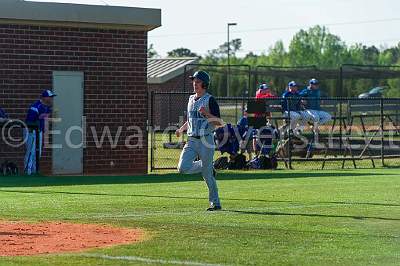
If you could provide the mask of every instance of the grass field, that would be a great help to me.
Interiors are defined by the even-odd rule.
[[[169,173],[132,177],[0,177],[0,219],[9,220],[38,221],[46,220],[67,221],[78,223],[100,223],[145,229],[148,239],[141,243],[87,251],[81,253],[25,257],[0,257],[0,265],[161,265],[358,265],[400,265],[400,175],[398,169],[365,169],[359,170],[325,171],[288,171],[284,170],[255,172],[222,172],[218,174],[220,192],[224,211],[207,213],[207,191],[204,183],[197,175],[187,176]]]

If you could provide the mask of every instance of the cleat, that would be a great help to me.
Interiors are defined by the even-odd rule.
[[[206,210],[209,211],[218,211],[222,209],[221,206],[211,206]]]

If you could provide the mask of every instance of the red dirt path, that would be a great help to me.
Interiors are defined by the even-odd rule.
[[[76,224],[57,222],[31,223],[16,222],[0,221],[0,256],[7,256],[30,255],[55,253],[80,251],[93,248],[102,247],[107,247],[120,244],[126,244],[136,242],[142,240],[144,235],[142,231],[137,229],[119,228],[104,225],[88,224]]]

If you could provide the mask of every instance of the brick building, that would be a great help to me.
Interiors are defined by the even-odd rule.
[[[149,93],[156,92],[153,96],[153,100],[149,97],[150,102],[149,107],[153,104],[153,113],[149,109],[149,114],[153,114],[153,118],[148,119],[153,122],[154,126],[158,126],[163,129],[171,125],[177,124],[184,115],[188,99],[187,94],[183,95],[177,94],[159,94],[157,93],[180,92],[193,92],[192,82],[188,77],[193,74],[199,62],[198,57],[187,57],[185,58],[160,58],[148,59],[148,67],[147,78]]]
[[[149,88],[149,91],[165,92],[176,91],[184,91],[185,85],[187,90],[191,91],[192,87],[191,82],[187,77],[192,74],[194,69],[199,62],[199,59],[196,57],[184,57],[180,58],[148,58],[148,65],[147,80]]]
[[[50,143],[57,146],[50,148],[44,148],[41,164],[42,173],[49,174],[139,174],[148,173],[146,124],[147,114],[147,32],[161,25],[161,10],[154,9],[35,2],[12,0],[1,0],[0,8],[0,104],[13,119],[24,119],[29,105],[35,101],[44,88],[53,88],[58,95],[54,100],[53,117],[61,119],[51,123]],[[5,145],[3,138],[1,156],[17,162],[22,170],[24,147],[12,147]],[[107,133],[110,133],[114,141],[109,141]],[[140,132],[144,132],[141,137],[137,136]],[[104,134],[104,143],[100,143]]]

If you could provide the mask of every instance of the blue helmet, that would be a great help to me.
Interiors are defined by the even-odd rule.
[[[201,71],[196,71],[191,77],[190,75],[190,79],[192,79],[192,80],[196,78],[202,81],[205,87],[205,88],[209,88],[208,87],[210,83],[210,77],[208,73],[200,70]]]
[[[292,81],[288,83],[288,87],[298,87],[298,84],[294,81]]]
[[[270,89],[269,85],[265,83],[263,83],[259,85],[259,89],[262,90]]]
[[[317,79],[313,78],[309,80],[309,84],[311,85],[315,85],[319,84],[319,81]]]
[[[41,93],[42,98],[43,97],[53,97],[57,95],[55,94],[51,91],[52,90],[47,89],[45,90]]]

